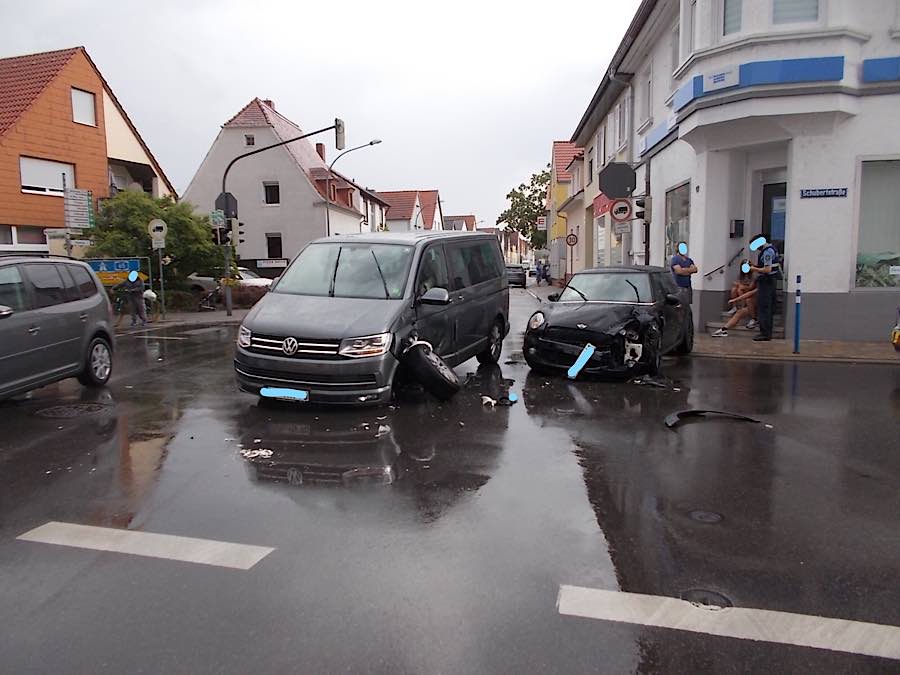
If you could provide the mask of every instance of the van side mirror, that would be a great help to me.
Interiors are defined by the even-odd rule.
[[[670,293],[665,296],[665,301],[667,305],[677,306],[681,304],[681,299],[676,295]]]
[[[420,304],[431,305],[445,305],[449,304],[450,300],[449,292],[445,289],[436,287],[430,289],[420,297],[419,302]]]
[[[548,301],[553,302],[557,302],[561,294],[557,293],[553,293],[548,296]]]
[[[0,305],[0,319],[3,319],[13,315],[14,311],[11,307]]]

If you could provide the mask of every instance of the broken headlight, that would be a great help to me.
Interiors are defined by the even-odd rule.
[[[392,333],[384,333],[382,334],[346,339],[341,342],[339,353],[343,356],[354,358],[378,356],[385,354],[390,346]]]
[[[545,322],[545,315],[541,312],[537,312],[529,319],[528,326],[529,330],[537,330],[544,326]]]
[[[639,330],[633,326],[629,326],[624,330],[624,335],[627,341],[635,343],[641,341]]]

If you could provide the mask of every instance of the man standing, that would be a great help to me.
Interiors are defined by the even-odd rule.
[[[676,248],[676,254],[671,257],[670,264],[670,268],[673,274],[674,281],[678,287],[683,301],[688,304],[692,304],[692,292],[691,275],[697,273],[698,269],[692,259],[687,256],[688,248],[686,242],[679,242]]]
[[[757,265],[749,268],[758,274],[757,283],[757,309],[760,334],[754,337],[753,341],[770,341],[772,336],[774,308],[776,295],[776,283],[780,270],[777,251],[767,240],[764,235],[759,234],[751,242],[749,246],[751,251],[759,251]]]
[[[143,281],[136,271],[130,271],[126,280],[114,286],[114,290],[124,292],[130,305],[131,313],[131,325],[135,326],[139,317],[142,325],[147,325],[147,320],[143,296],[145,286]]]

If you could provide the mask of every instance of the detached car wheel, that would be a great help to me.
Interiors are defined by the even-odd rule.
[[[476,355],[476,358],[480,364],[498,364],[502,352],[503,332],[503,328],[500,322],[498,321],[494,323],[488,336],[488,345],[484,350]]]
[[[427,345],[420,344],[412,347],[406,354],[404,358],[404,363],[415,380],[419,382],[427,391],[440,400],[449,400],[460,390],[461,384],[456,374],[441,357],[432,351]]]
[[[111,375],[112,367],[112,352],[109,344],[104,338],[96,337],[91,341],[83,369],[76,378],[81,384],[91,387],[102,387],[106,385]]]

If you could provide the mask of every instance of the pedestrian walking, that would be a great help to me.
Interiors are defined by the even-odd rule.
[[[131,271],[128,275],[127,279],[113,287],[113,291],[119,291],[124,292],[129,303],[131,314],[131,326],[136,326],[139,317],[141,325],[147,325],[147,320],[144,302],[144,297],[145,286],[137,271]]]
[[[551,284],[550,265],[546,260],[543,264],[543,270],[542,268],[543,277],[549,287]]]
[[[692,290],[691,275],[697,273],[698,269],[695,263],[688,255],[688,247],[686,243],[682,241],[677,244],[675,256],[674,254],[670,261],[670,268],[672,272],[674,280],[679,289],[683,301],[688,304],[692,304]]]
[[[772,337],[776,292],[776,285],[780,272],[780,264],[778,252],[763,234],[759,234],[751,242],[749,247],[752,252],[759,251],[757,265],[750,267],[751,271],[757,273],[757,310],[760,334],[754,337],[753,341],[769,341]]]
[[[543,272],[543,268],[541,263],[539,260],[535,262],[535,273],[536,283],[539,287],[542,278]]]

